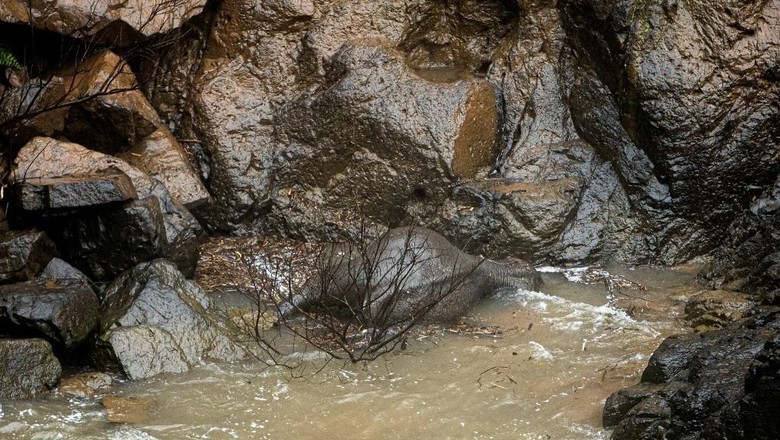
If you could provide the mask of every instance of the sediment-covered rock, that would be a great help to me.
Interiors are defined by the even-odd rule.
[[[494,90],[487,82],[475,78],[441,83],[423,79],[407,66],[403,55],[379,40],[345,45],[331,61],[325,84],[286,107],[279,118],[282,135],[290,147],[283,153],[284,163],[277,176],[279,193],[309,187],[321,188],[328,206],[359,211],[388,224],[397,224],[404,215],[404,205],[423,199],[432,204],[443,199],[457,178],[471,178],[488,167],[494,161],[497,118]]]
[[[40,339],[0,339],[0,399],[22,399],[35,397],[53,388],[56,384],[62,372],[60,364],[54,355],[51,346],[47,341]]]
[[[218,322],[208,315],[210,304],[203,291],[194,283],[185,279],[169,261],[157,260],[153,262],[141,264],[121,275],[106,288],[101,304],[100,335],[94,356],[98,363],[105,367],[117,369],[133,379],[149,377],[162,372],[183,372],[207,358],[226,360],[234,360],[242,357],[244,353],[223,334]]]

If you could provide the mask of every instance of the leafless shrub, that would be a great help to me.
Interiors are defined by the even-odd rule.
[[[303,362],[313,350],[323,355],[319,359],[325,362],[336,360],[354,363],[373,360],[406,344],[409,333],[417,324],[426,323],[431,311],[446,302],[451,295],[460,289],[480,264],[481,260],[448,255],[436,248],[436,240],[430,240],[422,228],[405,228],[389,231],[383,235],[363,221],[352,240],[278,255],[273,258],[241,256],[242,264],[253,273],[251,286],[243,292],[252,307],[232,313],[231,318],[245,341],[255,343],[257,357],[270,365],[282,365],[302,374],[306,368],[318,368],[324,365]],[[380,234],[380,240],[372,239]]]

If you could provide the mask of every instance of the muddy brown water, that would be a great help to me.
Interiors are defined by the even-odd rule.
[[[32,401],[3,402],[0,411],[0,439],[491,439],[606,439],[610,433],[601,427],[601,412],[605,399],[615,390],[636,383],[653,349],[669,334],[687,331],[679,319],[684,299],[694,291],[695,266],[672,268],[608,268],[610,272],[646,286],[647,290],[626,290],[617,296],[629,299],[631,314],[607,304],[606,285],[570,281],[560,272],[545,273],[542,292],[511,291],[486,300],[467,318],[471,324],[491,331],[462,334],[443,329],[412,340],[407,348],[368,364],[329,363],[316,374],[294,379],[287,370],[268,368],[255,361],[235,364],[207,364],[181,375],[164,375],[146,381],[117,383],[94,398],[68,399],[58,395]],[[133,423],[110,423],[98,400],[108,395],[153,401],[152,405]],[[323,357],[309,352],[312,364],[322,365]],[[576,281],[577,272],[567,275]]]

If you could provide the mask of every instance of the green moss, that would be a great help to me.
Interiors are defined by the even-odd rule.
[[[645,42],[650,35],[652,27],[650,22],[653,0],[632,0],[628,8],[627,17],[628,22],[635,32],[636,40],[641,44]]]

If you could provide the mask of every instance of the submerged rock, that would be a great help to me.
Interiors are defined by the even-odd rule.
[[[109,374],[97,372],[89,372],[85,373],[80,373],[70,376],[62,378],[57,385],[57,392],[69,398],[75,397],[78,398],[85,398],[94,396],[100,392],[110,387],[114,380]]]
[[[37,396],[53,388],[57,382],[62,372],[60,364],[52,351],[52,347],[47,341],[40,339],[0,339],[0,399],[25,399]]]
[[[107,415],[107,420],[112,423],[142,424],[150,417],[150,412],[155,403],[154,399],[148,398],[129,397],[117,396],[108,396],[101,399],[101,405],[105,408]]]
[[[94,356],[100,365],[117,369],[132,379],[150,377],[163,372],[183,372],[207,358],[222,360],[234,360],[243,357],[244,353],[224,334],[218,322],[209,315],[210,303],[202,290],[194,283],[185,279],[169,261],[157,260],[149,263],[143,263],[124,273],[107,287],[101,302],[100,335]]]

